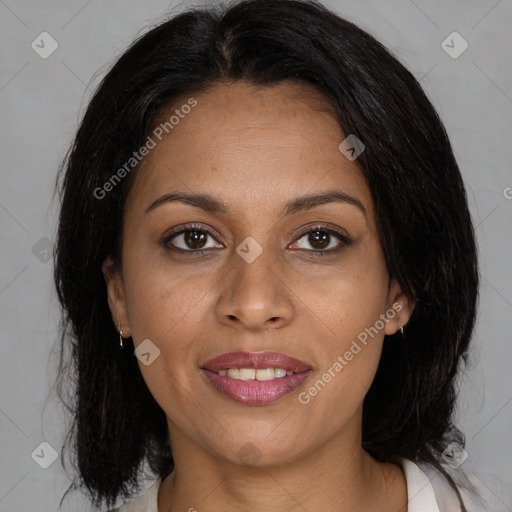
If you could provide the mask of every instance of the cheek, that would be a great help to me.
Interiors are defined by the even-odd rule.
[[[129,319],[135,342],[147,338],[158,340],[163,345],[178,344],[180,340],[188,339],[196,334],[192,327],[200,321],[204,321],[203,314],[209,297],[208,293],[215,286],[215,280],[203,265],[176,265],[167,260],[159,248],[143,249],[143,243],[132,244],[133,252],[127,243],[125,271],[126,297]]]
[[[317,405],[326,409],[332,406],[333,401],[343,405],[337,412],[343,416],[348,411],[354,411],[362,402],[366,393],[374,379],[380,359],[386,323],[381,316],[385,312],[388,278],[386,268],[373,258],[366,260],[360,259],[345,269],[333,274],[328,281],[321,281],[315,287],[314,318],[321,320],[317,323],[324,327],[323,331],[327,336],[320,336],[320,342],[315,351],[321,355],[321,367],[318,372],[317,379],[307,391],[312,400],[318,400]]]
[[[144,266],[126,265],[127,282],[126,289],[128,312],[135,348],[148,338],[160,351],[152,364],[146,365],[139,359],[138,363],[143,377],[154,398],[165,411],[173,411],[173,415],[184,416],[193,415],[196,406],[193,398],[196,394],[191,386],[191,381],[197,377],[191,373],[196,371],[199,345],[207,333],[202,327],[213,305],[209,303],[212,297],[206,294],[205,276],[194,277],[145,262]]]
[[[383,332],[370,337],[363,343],[356,337],[361,331],[356,321],[354,324],[344,326],[346,333],[342,337],[332,338],[324,358],[322,366],[304,389],[297,396],[302,412],[301,416],[302,420],[303,435],[306,440],[309,432],[321,432],[320,436],[327,440],[339,432],[341,426],[358,425],[364,399],[375,377],[379,362],[382,348]]]
[[[139,363],[140,368],[148,385],[158,400],[160,388],[166,396],[177,396],[181,387],[192,378],[191,372],[196,370],[199,355],[202,351],[202,345],[208,345],[209,330],[205,323],[212,316],[215,300],[215,289],[219,281],[212,272],[189,265],[185,269],[143,253],[138,255],[134,251],[131,258],[126,260],[126,294],[128,313],[135,348],[144,340],[148,339],[158,347],[159,353],[158,358],[149,366]],[[169,395],[170,388],[175,389],[176,393]]]
[[[315,314],[310,315],[322,330],[322,335],[326,335],[335,342],[330,345],[338,350],[342,349],[367,328],[374,326],[385,309],[387,294],[387,272],[378,261],[372,258],[365,260],[355,253],[352,258],[338,267],[333,267],[327,272],[313,280],[304,280],[295,284],[294,291]],[[380,324],[376,327],[380,330],[382,326]]]

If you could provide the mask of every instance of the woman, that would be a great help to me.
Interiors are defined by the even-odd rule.
[[[191,10],[164,22],[140,38],[119,59],[101,83],[89,105],[62,170],[62,205],[55,262],[55,281],[65,315],[62,343],[70,333],[75,339],[70,363],[76,371],[75,421],[70,432],[81,484],[97,508],[103,503],[117,511],[346,510],[431,512],[488,510],[463,473],[464,437],[453,425],[454,381],[473,334],[479,281],[475,239],[462,178],[441,121],[414,77],[373,37],[314,2],[290,0],[250,0],[227,7]],[[142,493],[142,465],[147,464],[156,481]]]

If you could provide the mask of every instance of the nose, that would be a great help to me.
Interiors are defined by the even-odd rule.
[[[240,256],[236,251],[233,255],[233,267],[226,275],[217,306],[217,313],[219,322],[253,331],[262,330],[270,327],[277,328],[283,327],[291,321],[294,310],[289,283],[286,283],[286,262],[281,262],[268,250],[264,250],[261,254],[250,263]]]

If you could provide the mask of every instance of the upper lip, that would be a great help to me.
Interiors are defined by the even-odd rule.
[[[281,353],[269,351],[263,352],[252,352],[243,351],[222,354],[206,362],[202,367],[217,372],[220,370],[226,370],[232,368],[251,368],[255,369],[270,368],[280,368],[297,373],[311,369],[310,365]]]

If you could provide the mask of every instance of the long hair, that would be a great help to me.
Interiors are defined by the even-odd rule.
[[[314,86],[334,108],[344,134],[355,134],[367,147],[357,160],[374,200],[380,242],[390,276],[396,279],[415,306],[403,338],[400,333],[385,337],[380,366],[363,405],[363,446],[376,460],[389,461],[398,456],[431,464],[443,472],[455,489],[454,482],[442,466],[441,452],[452,440],[464,445],[464,436],[453,425],[457,370],[465,359],[475,323],[479,280],[475,237],[462,178],[441,120],[414,76],[381,44],[366,32],[312,0],[248,0],[233,4],[191,9],[163,22],[136,40],[115,63],[97,88],[85,112],[74,141],[60,169],[57,184],[61,205],[54,259],[54,278],[63,313],[61,329],[61,357],[58,378],[59,394],[73,383],[70,405],[74,420],[64,441],[76,460],[80,487],[87,491],[95,507],[105,501],[109,507],[138,488],[143,463],[147,463],[154,473],[164,478],[174,469],[165,415],[147,388],[133,354],[133,340],[125,340],[125,350],[119,351],[117,333],[112,322],[101,265],[108,254],[121,263],[120,244],[125,200],[138,167],[100,199],[97,192],[146,140],[158,118],[177,100],[205,90],[220,81],[244,81],[265,87],[289,79]]]

